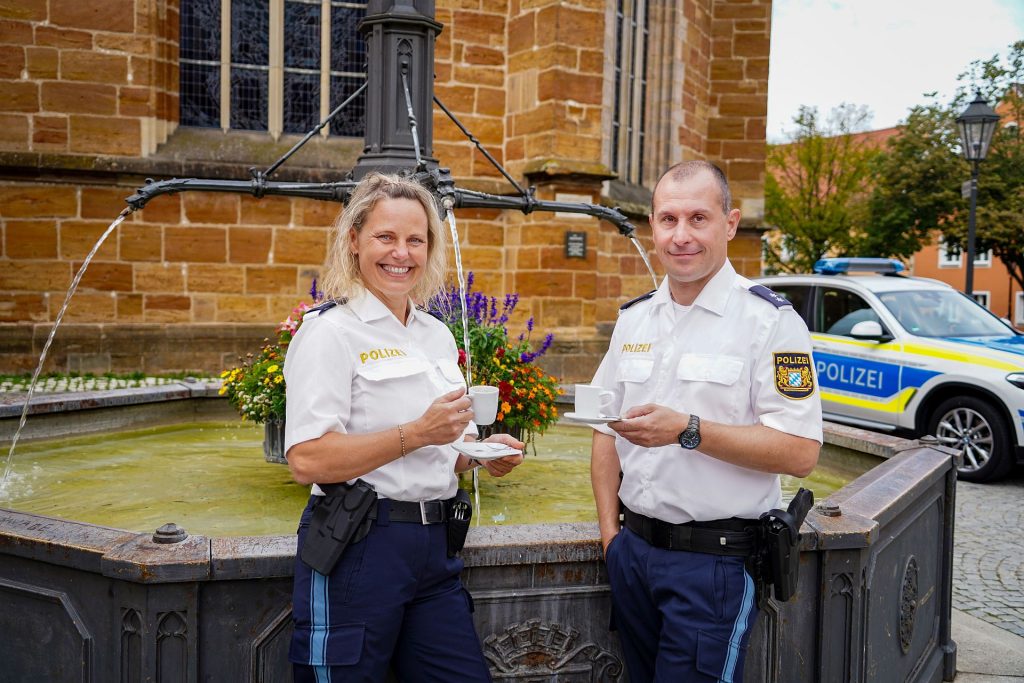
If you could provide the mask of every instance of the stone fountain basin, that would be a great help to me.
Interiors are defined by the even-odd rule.
[[[191,536],[176,544],[156,544],[151,535],[0,509],[0,659],[13,680],[290,681],[286,652],[290,631],[290,588],[296,541],[292,535],[222,538]],[[951,681],[956,649],[950,637],[951,563],[955,477],[953,453],[942,448],[828,424],[824,458],[871,454],[882,462],[822,502],[829,513],[812,511],[802,529],[800,582],[796,598],[785,604],[768,603],[751,638],[746,681]],[[608,630],[608,592],[596,524],[544,524],[472,528],[465,553],[465,582],[476,602],[475,622],[496,681],[573,680],[624,681],[618,641]],[[100,422],[105,430],[123,419],[164,419],[172,412],[205,416],[216,390],[207,385],[128,390],[128,397],[41,397],[26,428],[50,436],[62,428],[78,434]]]

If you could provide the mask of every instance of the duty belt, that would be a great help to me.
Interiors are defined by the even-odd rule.
[[[653,546],[665,549],[696,552],[730,556],[749,557],[756,551],[758,520],[729,519],[705,522],[691,522],[680,524],[672,524],[636,513],[623,506],[625,526]]]
[[[446,500],[433,500],[417,502],[413,501],[400,501],[383,498],[379,498],[375,509],[370,512],[369,519],[376,519],[386,516],[391,522],[413,522],[426,525],[444,523],[447,518],[447,511]]]

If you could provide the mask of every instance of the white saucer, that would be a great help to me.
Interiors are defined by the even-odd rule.
[[[608,416],[604,415],[592,416],[578,415],[574,412],[567,412],[562,414],[566,419],[589,424],[606,424],[608,423],[622,420],[622,418],[618,416]]]
[[[453,443],[452,445],[456,451],[478,460],[485,460],[496,459],[511,455],[518,455],[523,454],[521,450],[513,448],[502,443],[486,442],[468,442],[463,441]]]

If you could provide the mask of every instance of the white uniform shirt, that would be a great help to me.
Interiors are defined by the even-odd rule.
[[[288,348],[284,369],[287,390],[285,448],[329,433],[366,433],[387,430],[419,418],[437,397],[466,385],[457,363],[457,347],[448,327],[429,314],[414,308],[406,327],[369,291],[357,298],[306,318]],[[454,466],[458,453],[449,445],[419,448],[361,477],[375,489],[379,497],[410,501],[450,498],[456,493],[457,483]],[[465,433],[476,433],[472,422]]]
[[[734,425],[760,425],[822,442],[822,424],[820,399],[810,360],[811,342],[805,323],[789,305],[781,308],[747,290],[755,284],[737,274],[728,260],[688,308],[673,303],[666,279],[651,298],[634,304],[620,314],[607,352],[592,382],[615,393],[607,414],[623,414],[628,408],[652,402],[710,421]],[[604,425],[595,428],[614,437],[623,475],[619,496],[632,511],[672,523],[741,517],[750,519],[782,504],[779,476],[747,469],[674,444],[655,448],[635,446]]]

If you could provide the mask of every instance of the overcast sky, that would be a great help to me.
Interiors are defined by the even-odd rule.
[[[872,113],[871,130],[895,126],[913,105],[925,102],[924,92],[938,91],[945,101],[956,89],[956,77],[974,60],[990,58],[994,54],[1005,55],[1010,43],[1024,38],[1024,0],[773,0],[768,112],[768,140],[782,140],[785,131],[793,129],[792,119],[801,104],[816,106],[823,115],[842,102],[868,106]]]

